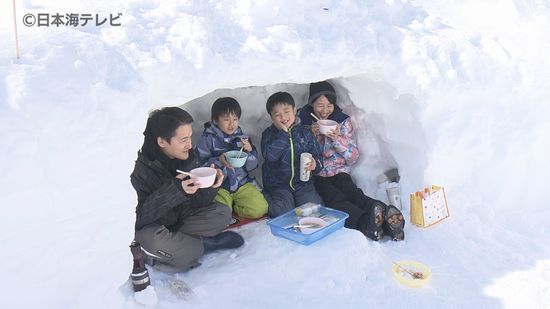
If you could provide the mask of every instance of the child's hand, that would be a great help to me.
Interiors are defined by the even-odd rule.
[[[286,125],[279,121],[274,120],[273,122],[274,124],[278,129],[288,133],[288,127],[287,129]]]
[[[212,188],[217,188],[221,186],[223,182],[224,178],[223,172],[218,168],[216,168],[214,164],[211,164],[210,168],[211,167],[216,169],[216,181],[212,186]]]
[[[311,125],[311,131],[312,131],[314,135],[319,135],[320,133],[320,125],[316,122]]]
[[[234,167],[227,161],[224,153],[222,153],[219,157],[219,159],[223,166],[228,167],[226,168],[234,169]]]
[[[248,138],[241,138],[241,141],[243,145],[243,150],[247,152],[251,152],[252,151],[252,147],[251,143],[250,143]]]
[[[340,124],[338,124],[335,129],[332,130],[327,133],[327,136],[333,141],[335,141],[340,135]]]
[[[305,165],[305,170],[310,171],[314,171],[316,167],[316,161],[317,160],[313,159]]]

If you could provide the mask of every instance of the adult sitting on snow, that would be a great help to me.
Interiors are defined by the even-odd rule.
[[[322,169],[314,178],[316,189],[327,206],[346,212],[349,216],[345,223],[345,227],[359,230],[364,233],[367,237],[376,241],[381,240],[385,232],[394,240],[404,240],[403,228],[405,223],[402,213],[394,205],[387,206],[382,202],[366,196],[361,189],[357,187],[350,175],[351,167],[357,160],[360,154],[357,147],[350,117],[344,113],[336,103],[336,92],[330,83],[324,81],[310,84],[308,104],[300,109],[299,116],[302,125],[309,126],[315,135],[323,153],[324,164]],[[338,126],[326,135],[321,134],[319,124],[313,121],[312,112],[318,119],[328,119],[338,122]]]
[[[185,111],[177,107],[167,107],[151,112],[144,133],[144,142],[135,164],[135,168],[131,176],[131,182],[137,193],[138,203],[136,210],[135,237],[151,261],[150,265],[155,264],[168,271],[183,271],[199,265],[198,260],[202,255],[218,249],[238,248],[245,242],[239,234],[230,231],[222,232],[231,221],[231,210],[225,205],[213,201],[224,177],[218,168],[215,183],[209,188],[200,188],[195,179],[178,173],[177,170],[187,171],[200,166],[192,149],[192,126],[193,118]]]

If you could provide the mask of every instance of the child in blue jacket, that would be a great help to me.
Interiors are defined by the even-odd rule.
[[[296,119],[296,109],[293,97],[288,92],[277,92],[268,98],[266,108],[271,117],[273,124],[263,131],[261,141],[262,153],[265,161],[262,166],[263,192],[269,206],[267,214],[271,217],[275,217],[308,202],[322,204],[322,199],[314,188],[312,176],[308,181],[300,181],[300,155],[306,152],[312,154],[314,159],[306,166],[306,170],[318,173],[322,168],[321,151],[314,135],[309,129],[295,123]]]
[[[215,198],[216,201],[228,206],[239,216],[243,218],[259,218],[267,214],[268,203],[256,186],[254,180],[247,174],[258,167],[258,154],[256,149],[250,141],[248,136],[244,135],[239,125],[239,120],[241,116],[241,108],[239,104],[234,98],[224,97],[216,100],[211,109],[211,122],[204,123],[205,129],[196,146],[195,150],[203,167],[213,163],[223,171],[225,179]],[[242,148],[248,155],[246,162],[243,167],[233,167],[226,159],[225,152],[232,150],[239,150]]]

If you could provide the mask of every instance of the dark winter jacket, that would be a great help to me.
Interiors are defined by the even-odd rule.
[[[295,125],[290,128],[288,133],[278,129],[274,124],[263,131],[261,140],[262,154],[265,160],[262,167],[262,176],[264,188],[268,190],[282,189],[299,190],[307,183],[312,181],[313,177],[307,182],[302,182],[299,177],[300,159],[301,153],[307,152],[312,154],[317,163],[314,173],[319,172],[322,167],[321,154],[320,148],[312,132],[308,129],[300,125]]]
[[[236,192],[240,187],[248,182],[252,182],[254,180],[247,174],[258,167],[258,154],[256,148],[252,144],[252,150],[248,155],[247,161],[243,167],[237,168],[226,168],[219,160],[220,155],[228,151],[235,150],[239,150],[242,146],[241,138],[248,138],[248,136],[244,135],[239,127],[234,134],[228,135],[224,133],[216,126],[209,122],[207,122],[203,133],[196,145],[195,150],[198,156],[199,162],[204,166],[209,166],[213,163],[224,172],[225,178],[222,187],[230,192]]]
[[[169,230],[174,231],[179,229],[183,223],[182,209],[190,207],[199,207],[211,204],[218,190],[213,188],[199,189],[195,194],[189,195],[182,189],[181,180],[175,178],[177,169],[187,171],[200,166],[193,151],[189,151],[189,158],[185,160],[170,159],[146,138],[144,145],[138,155],[131,177],[131,182],[137,193],[138,203],[136,209],[136,216],[135,229],[138,230],[150,224],[157,224],[166,226]]]

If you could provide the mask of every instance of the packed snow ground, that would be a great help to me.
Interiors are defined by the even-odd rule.
[[[547,243],[550,213],[547,199],[550,174],[549,104],[550,64],[546,52],[549,48],[550,4],[545,1],[518,2],[440,1],[318,1],[252,1],[95,1],[86,3],[51,1],[17,1],[19,18],[28,13],[123,13],[122,27],[47,28],[25,27],[19,23],[21,59],[14,58],[10,3],[1,3],[0,88],[0,207],[2,214],[0,258],[3,262],[0,305],[15,308],[99,308],[139,307],[132,292],[124,285],[132,265],[128,245],[132,237],[135,197],[129,178],[149,109],[178,104],[194,112],[197,135],[213,100],[220,95],[234,95],[244,107],[242,126],[258,145],[260,131],[270,123],[263,107],[268,96],[277,90],[289,90],[299,102],[304,102],[309,82],[330,78],[336,86],[343,109],[351,114],[358,129],[361,158],[353,174],[367,193],[385,200],[384,192],[377,185],[374,178],[388,167],[399,166],[404,201],[409,193],[431,184],[444,185],[452,216],[432,228],[420,229],[407,225],[405,242],[370,242],[356,231],[343,229],[308,247],[272,236],[263,221],[239,229],[247,241],[242,249],[206,255],[200,268],[175,276],[186,281],[196,293],[192,300],[180,302],[159,291],[158,307],[280,308],[289,306],[314,307],[498,307],[550,308],[550,249]],[[434,276],[422,290],[401,286],[390,276],[391,261],[413,259],[431,267]],[[153,271],[153,280],[164,275]]]

